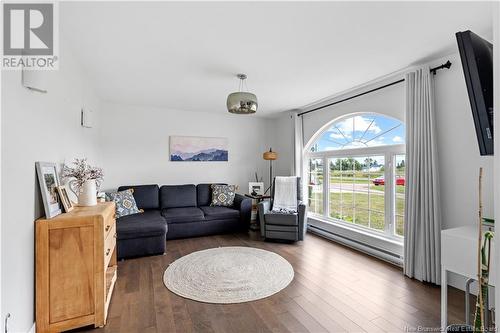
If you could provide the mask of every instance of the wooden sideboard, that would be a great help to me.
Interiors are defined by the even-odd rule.
[[[36,246],[36,324],[37,332],[57,332],[94,324],[95,328],[105,326],[109,304],[117,276],[115,204],[107,202],[91,207],[77,207],[69,213],[62,214],[50,219],[40,219],[35,222],[36,236],[35,242]]]

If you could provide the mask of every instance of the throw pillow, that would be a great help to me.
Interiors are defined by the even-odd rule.
[[[212,197],[211,206],[233,206],[235,195],[235,185],[223,185],[211,184],[212,192]]]
[[[142,212],[138,208],[135,200],[133,196],[133,192],[132,188],[127,190],[118,192],[106,193],[106,201],[111,201],[115,202],[116,208],[116,218],[118,218],[129,215],[138,213]]]

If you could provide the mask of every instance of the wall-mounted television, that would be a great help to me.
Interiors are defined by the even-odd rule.
[[[482,155],[493,155],[494,148],[493,143],[493,45],[489,42],[476,34],[468,30],[463,32],[457,32],[456,36],[471,107],[473,116],[480,153]]]

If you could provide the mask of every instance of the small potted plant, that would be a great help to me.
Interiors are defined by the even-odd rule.
[[[71,190],[78,198],[78,204],[81,206],[93,206],[97,204],[97,192],[103,180],[103,172],[101,168],[90,166],[87,162],[87,158],[75,159],[72,167],[64,165],[62,175],[63,179],[70,179],[69,186]]]

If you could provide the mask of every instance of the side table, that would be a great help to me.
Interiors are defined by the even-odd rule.
[[[259,195],[245,194],[246,197],[256,200],[257,202],[258,203],[266,199],[270,199],[272,197],[269,195]],[[255,221],[251,221],[250,226],[250,230],[255,231],[259,231],[260,229],[260,221],[258,211],[257,214],[256,219]]]

